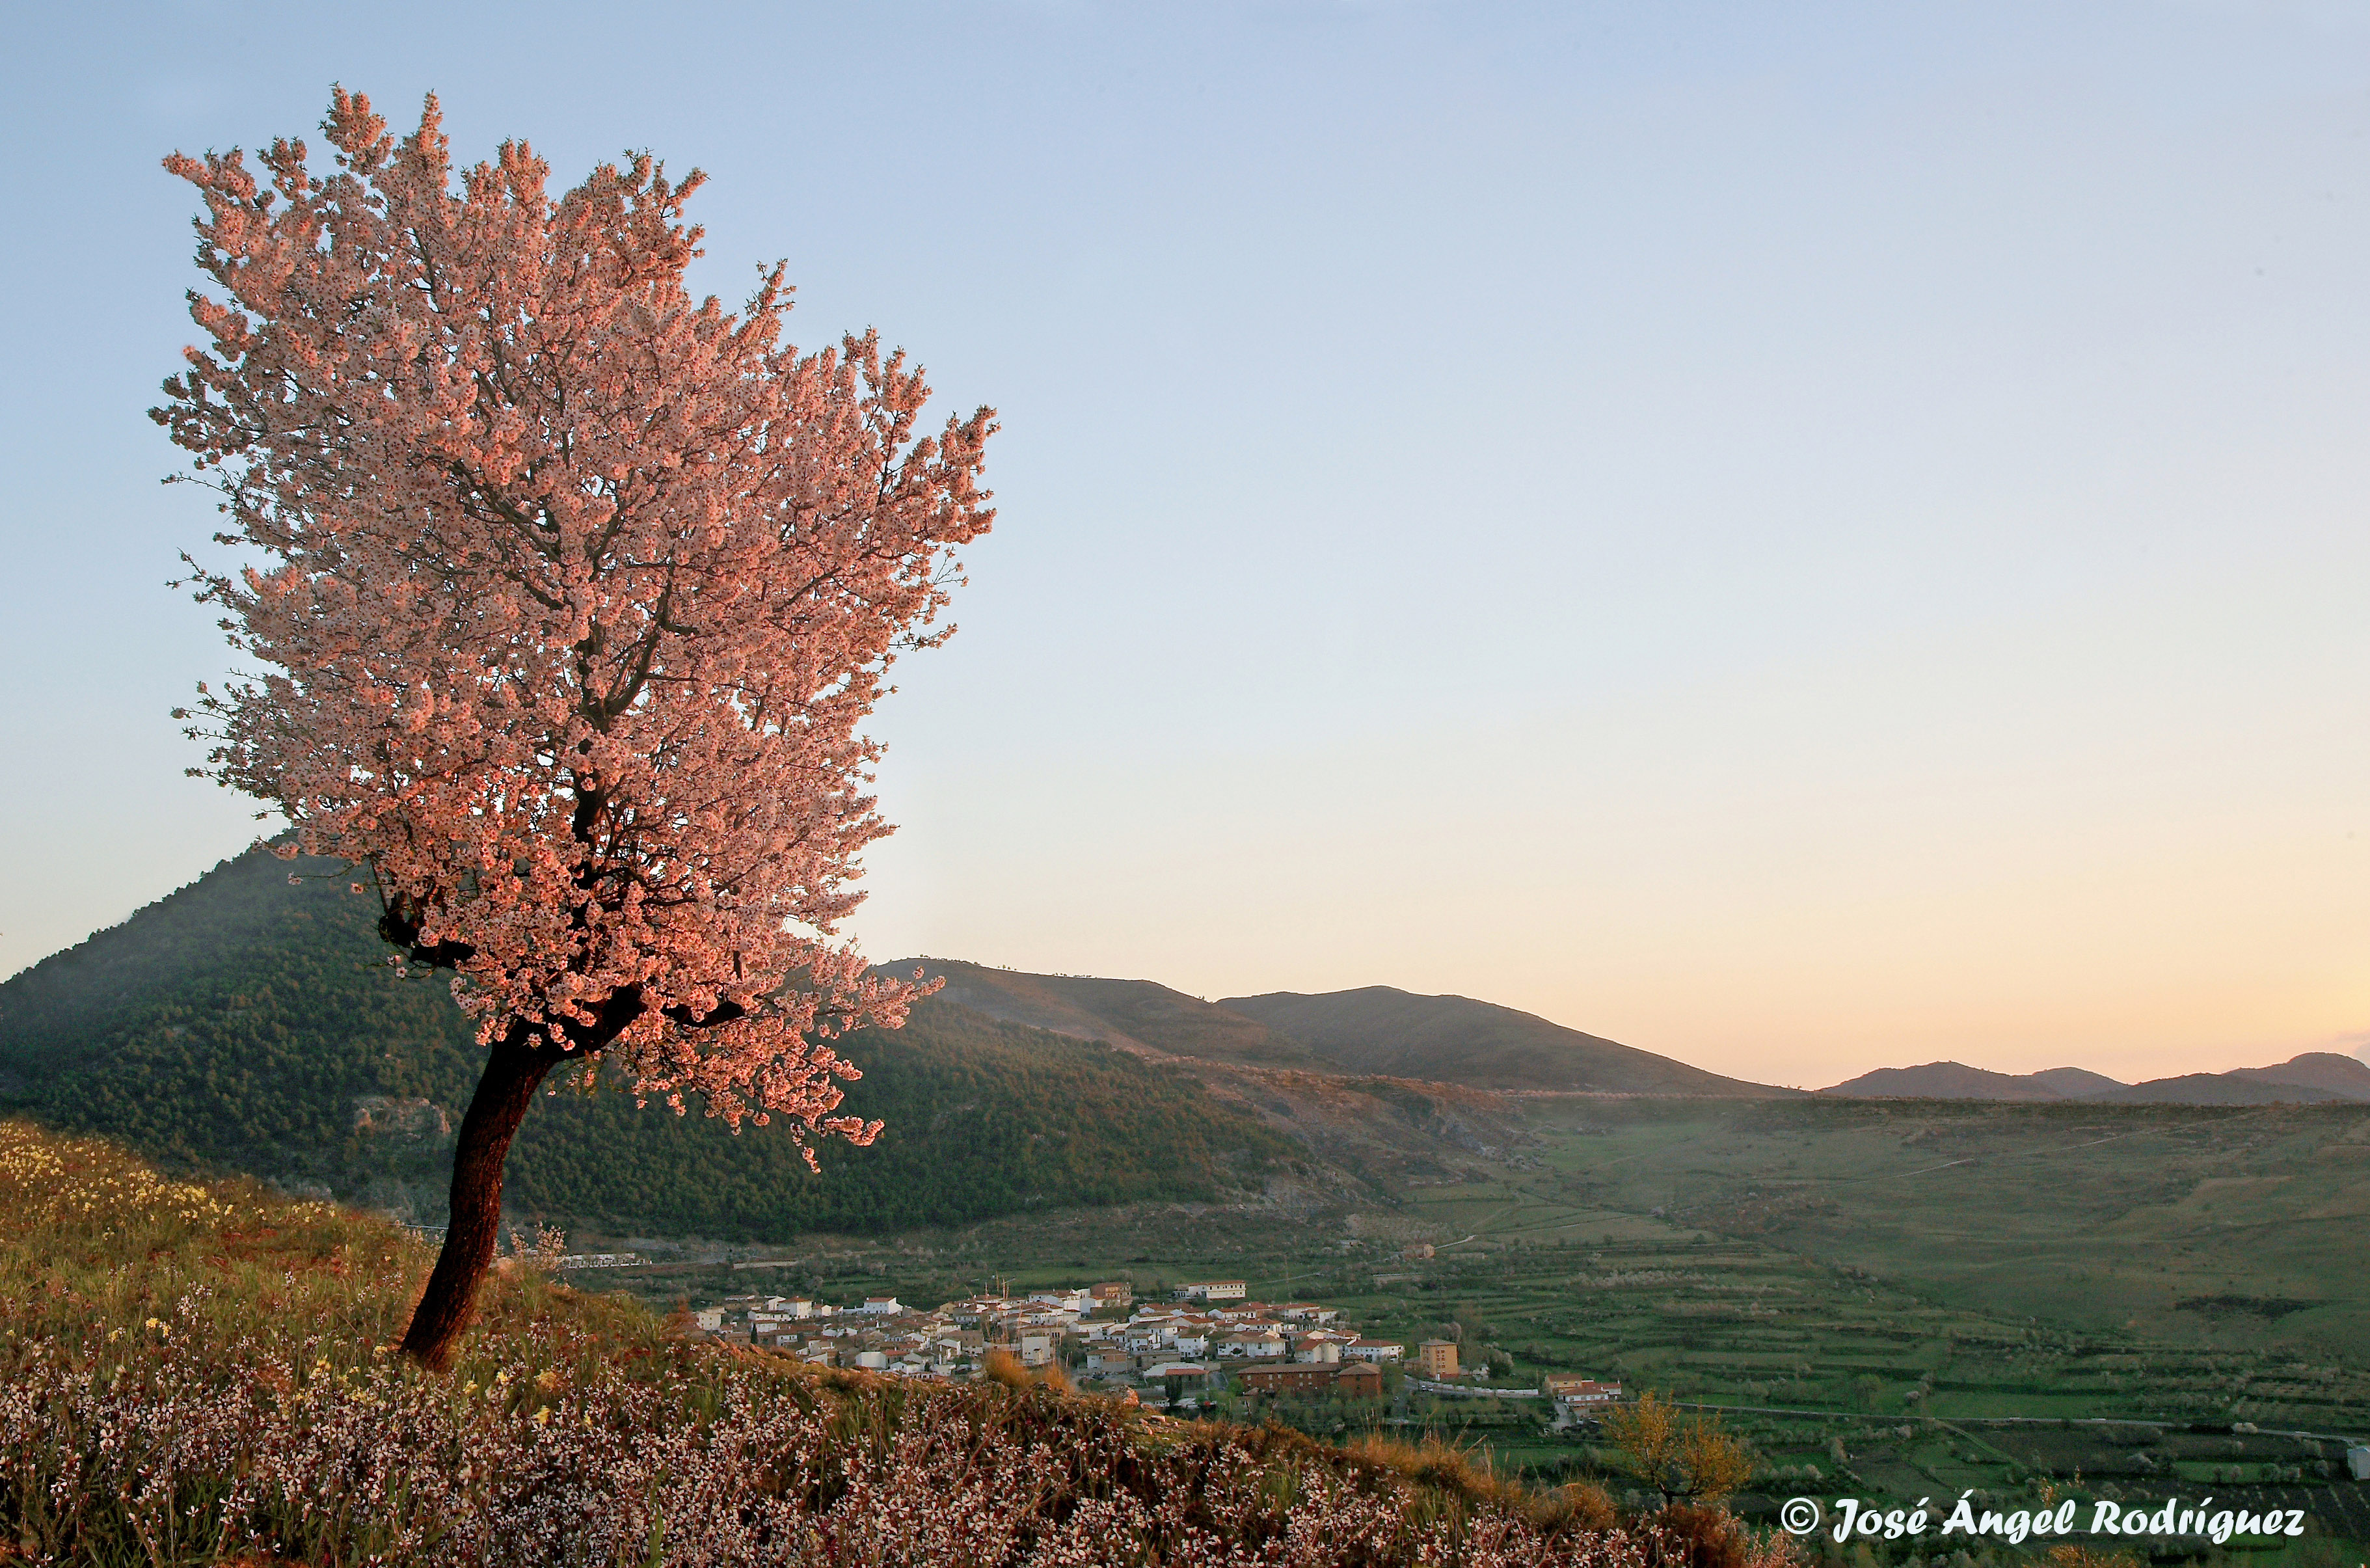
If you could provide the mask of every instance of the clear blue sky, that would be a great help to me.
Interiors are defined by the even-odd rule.
[[[1908,6],[1585,5],[14,6],[0,81],[6,189],[0,731],[0,974],[122,918],[248,840],[242,804],[179,774],[194,755],[165,714],[225,657],[199,611],[161,586],[212,520],[144,411],[186,340],[190,199],[157,157],[312,131],[336,79],[404,119],[435,88],[461,156],[527,136],[567,180],[629,146],[708,170],[706,285],[737,297],[762,259],[788,258],[808,342],[871,323],[926,362],[948,405],[996,404],[998,530],[973,551],[954,643],[910,664],[879,724],[894,839],[873,851],[865,948],[1159,980],[1204,996],[1383,983],[1490,997],[1725,1071],[1805,1085],[1942,1055],[2014,1070],[2075,1062],[2128,1078],[2356,1046],[2370,1030],[2370,11],[2359,6],[1981,4]]]

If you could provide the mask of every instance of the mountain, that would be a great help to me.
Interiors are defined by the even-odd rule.
[[[1970,1066],[1952,1060],[1904,1068],[1878,1068],[1848,1081],[1816,1091],[1823,1095],[1842,1098],[1904,1098],[1950,1100],[2053,1101],[2067,1097],[2065,1090],[2045,1080],[2043,1075],[2009,1075]],[[2052,1069],[2056,1073],[2076,1072],[2079,1069]]]
[[[1148,981],[1030,974],[954,961],[918,957],[877,966],[880,973],[906,978],[917,970],[945,982],[938,997],[987,1016],[1084,1039],[1097,1040],[1144,1055],[1178,1056],[1249,1066],[1329,1070],[1331,1066],[1302,1043],[1241,1014]]]
[[[2287,1062],[2265,1067],[2234,1069],[2230,1075],[2273,1084],[2317,1089],[2349,1099],[2370,1100],[2370,1066],[2354,1057],[2330,1052],[2310,1052],[2298,1055]]]
[[[1662,1056],[1579,1032],[1517,1009],[1455,996],[1422,997],[1382,986],[1314,996],[1288,992],[1224,999],[1217,1005],[1290,1036],[1341,1069],[1487,1089],[1734,1097],[1789,1097],[1798,1092],[1727,1078]]]
[[[375,901],[352,894],[336,864],[247,854],[115,927],[0,984],[0,1106],[64,1128],[105,1133],[187,1167],[246,1171],[431,1221],[441,1215],[453,1139],[482,1060],[468,1022],[436,977],[397,978],[374,931]],[[964,1222],[1037,1207],[1158,1199],[1211,1201],[1253,1189],[1301,1147],[1180,1068],[930,999],[901,1032],[859,1032],[841,1047],[866,1075],[846,1087],[846,1111],[889,1124],[871,1148],[824,1143],[820,1174],[808,1172],[783,1128],[727,1130],[611,1092],[559,1092],[536,1105],[511,1153],[506,1198],[517,1213],[632,1232],[773,1240],[811,1229],[873,1231]]]
[[[1349,1072],[1298,1042],[1236,1011],[1147,981],[1036,974],[923,957],[878,966],[880,973],[908,977],[917,969],[946,983],[938,996],[991,1017],[1097,1041],[1184,1068],[1198,1076],[1219,1101],[1258,1120],[1307,1153],[1298,1175],[1340,1195],[1492,1177],[1512,1148],[1536,1142],[1519,1110],[1490,1091],[1437,1080],[1411,1083],[1398,1078]]]

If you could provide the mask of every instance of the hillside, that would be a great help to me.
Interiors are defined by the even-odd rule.
[[[1454,996],[1422,997],[1382,986],[1327,994],[1273,993],[1258,997],[1224,998],[1218,1005],[1299,1040],[1331,1063],[1352,1071],[1498,1090],[1787,1098],[1798,1092],[1724,1078],[1656,1055],[1588,1034],[1510,1008]]]
[[[155,1156],[206,1170],[247,1171],[431,1221],[440,1217],[453,1128],[475,1082],[477,1057],[466,1022],[437,978],[398,980],[384,963],[372,900],[351,895],[336,865],[247,855],[0,986],[0,1108],[26,1111],[56,1126],[106,1133]],[[964,1222],[1039,1206],[1160,1199],[1212,1200],[1242,1190],[1297,1147],[1181,1071],[1094,1043],[982,1016],[946,1000],[929,1000],[903,1032],[859,1033],[845,1045],[866,1077],[848,1086],[847,1110],[889,1124],[870,1149],[824,1144],[821,1174],[809,1174],[780,1128],[730,1135],[717,1123],[636,1108],[618,1093],[559,1094],[539,1102],[512,1153],[507,1199],[516,1213],[640,1233],[772,1240],[808,1229],[869,1231]]]
[[[949,960],[915,958],[878,966],[881,973],[909,977],[917,968],[945,983],[940,997],[989,1017],[1081,1038],[1098,1040],[1139,1053],[1249,1066],[1328,1070],[1329,1063],[1304,1045],[1241,1014],[1148,981],[1030,974]]]
[[[1164,1419],[1130,1400],[1064,1396],[1058,1384],[1018,1373],[955,1384],[900,1381],[712,1340],[616,1297],[581,1294],[518,1259],[492,1273],[453,1372],[428,1375],[387,1354],[424,1282],[430,1253],[383,1220],[230,1183],[177,1183],[109,1145],[0,1121],[0,1317],[8,1344],[0,1381],[0,1560],[34,1562],[222,1564],[398,1562],[426,1568],[665,1562],[674,1568],[789,1568],[820,1562],[967,1563],[987,1568],[1128,1562],[1315,1568],[1355,1559],[1375,1568],[1458,1562],[1467,1568],[1687,1568],[1684,1543],[1621,1527],[1602,1490],[1523,1486],[1440,1446],[1364,1441],[1341,1448],[1279,1429]],[[1794,1553],[1734,1538],[1733,1568],[1790,1568]]]

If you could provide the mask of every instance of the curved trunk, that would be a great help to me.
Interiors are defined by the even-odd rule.
[[[440,1255],[401,1343],[402,1354],[440,1373],[449,1368],[460,1338],[471,1320],[477,1291],[496,1251],[500,1213],[503,1167],[508,1149],[544,1078],[561,1059],[557,1052],[530,1049],[511,1035],[496,1043],[460,1127],[454,1160],[448,1227]]]

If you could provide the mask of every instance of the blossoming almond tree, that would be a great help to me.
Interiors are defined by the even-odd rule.
[[[979,478],[992,409],[922,433],[923,375],[869,334],[805,355],[782,340],[789,294],[777,266],[737,317],[685,286],[701,233],[681,216],[698,175],[675,184],[645,155],[550,197],[546,166],[522,142],[454,178],[435,98],[399,143],[363,97],[337,90],[325,126],[335,167],[316,171],[301,140],[272,143],[252,173],[239,152],[166,160],[203,194],[196,259],[222,292],[190,296],[204,336],[153,414],[222,496],[227,544],[260,564],[190,578],[257,673],[200,698],[190,733],[213,742],[205,773],[277,806],[303,850],[367,867],[402,963],[445,970],[489,1055],[457,1138],[447,1237],[403,1347],[431,1368],[448,1366],[497,1243],[503,1159],[539,1084],[561,1065],[594,1058],[679,1112],[695,1094],[711,1115],[869,1143],[879,1126],[834,1113],[854,1069],[830,1045],[851,1028],[901,1024],[914,987],[873,979],[834,929],[856,903],[854,856],[888,830],[865,790],[879,747],[858,732],[900,649],[936,643],[957,548],[991,524]]]

